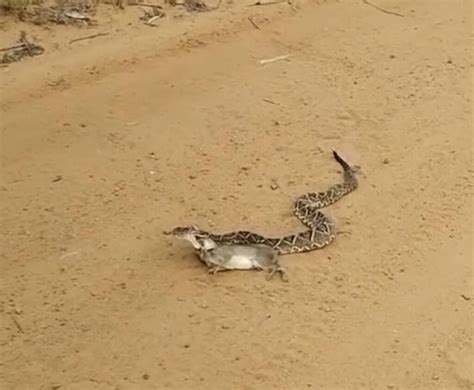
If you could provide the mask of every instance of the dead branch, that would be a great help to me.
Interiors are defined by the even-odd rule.
[[[22,59],[23,57],[28,56],[32,57],[43,53],[44,49],[42,46],[29,42],[24,31],[21,31],[20,34],[19,45],[15,45],[8,48],[3,49],[0,51],[6,51],[2,58],[0,58],[0,64],[6,64],[18,61]]]
[[[33,49],[26,37],[26,33],[25,31],[21,31],[20,34],[20,38],[19,42],[23,44],[26,48],[30,56],[33,56]]]
[[[75,42],[81,41],[84,40],[93,39],[98,37],[105,36],[111,34],[108,32],[103,32],[99,33],[87,36],[74,39],[69,42],[71,44]]]
[[[364,4],[368,5],[384,13],[393,15],[401,17],[404,17],[404,15],[393,11],[387,10],[369,2],[368,0],[362,0]]]
[[[2,48],[1,47],[0,52],[12,50],[17,49],[24,48],[24,44],[22,42],[21,44],[8,47],[4,48]]]

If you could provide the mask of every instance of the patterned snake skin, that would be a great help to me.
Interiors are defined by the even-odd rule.
[[[192,235],[198,239],[209,238],[219,245],[241,244],[239,245],[258,244],[268,245],[273,248],[281,255],[306,252],[323,248],[332,242],[335,237],[335,226],[331,219],[319,210],[336,202],[356,189],[358,185],[356,174],[359,168],[358,166],[351,166],[339,156],[334,150],[333,157],[343,167],[343,182],[332,186],[324,192],[309,192],[296,199],[293,210],[294,214],[308,229],[302,232],[276,238],[266,237],[250,231],[238,231],[222,234],[217,234],[202,230],[194,226],[177,227],[170,233],[176,236]]]

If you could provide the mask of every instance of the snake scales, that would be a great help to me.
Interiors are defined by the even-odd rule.
[[[212,240],[218,245],[229,245],[236,244],[243,245],[260,244],[270,246],[282,255],[306,252],[323,248],[333,241],[336,234],[334,224],[331,219],[320,210],[336,202],[356,189],[358,185],[356,174],[359,168],[358,166],[351,166],[333,150],[333,156],[343,169],[343,181],[333,185],[323,192],[309,192],[297,198],[294,204],[293,213],[308,229],[297,233],[279,237],[268,237],[249,231],[237,231],[221,234],[217,234],[202,230],[194,226],[176,227],[172,233],[176,236],[181,236],[185,234],[189,234],[201,239],[208,238]]]

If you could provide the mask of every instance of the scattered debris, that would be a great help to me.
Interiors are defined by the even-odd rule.
[[[69,18],[82,21],[90,21],[91,19],[89,16],[82,14],[76,11],[72,11],[70,12],[64,12],[64,14],[63,15]]]
[[[77,25],[81,26],[86,25],[88,26],[97,24],[97,22],[90,17],[87,13],[90,8],[84,4],[80,5],[65,1],[58,6],[30,5],[22,8],[18,13],[19,19],[24,22],[30,22],[36,25],[44,25],[50,23],[64,25]]]
[[[368,5],[384,13],[393,15],[401,17],[404,17],[404,15],[396,12],[387,10],[369,2],[368,0],[362,0],[364,4]]]
[[[44,48],[42,46],[32,43],[28,40],[24,31],[21,31],[20,34],[19,44],[4,49],[0,49],[0,51],[5,51],[5,53],[1,59],[0,58],[0,63],[4,64],[8,64],[14,62],[20,61],[24,57],[28,56],[32,57],[33,56],[40,55],[44,52]]]
[[[162,6],[144,5],[149,8],[150,6],[151,10],[149,10],[142,8],[143,13],[144,13],[140,18],[140,20],[144,20],[145,24],[153,27],[157,27],[153,23],[157,20],[164,17],[166,15],[165,14],[162,10]]]
[[[220,7],[222,0],[219,0],[215,6],[208,6],[204,1],[200,0],[184,0],[180,1],[174,0],[166,0],[165,2],[172,6],[182,6],[189,12],[206,12],[216,10]]]
[[[93,39],[98,37],[105,36],[111,34],[108,32],[103,32],[99,33],[87,36],[74,39],[69,42],[71,44],[75,42],[81,41],[84,40]]]
[[[267,59],[263,59],[258,62],[263,65],[266,64],[272,63],[278,61],[287,59],[291,55],[281,55],[283,56],[278,56],[273,58]]]

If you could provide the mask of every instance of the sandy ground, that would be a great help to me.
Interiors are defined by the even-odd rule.
[[[346,0],[252,7],[228,2],[213,13],[167,17],[155,28],[137,24],[137,8],[103,14],[103,25],[90,29],[60,28],[46,29],[7,22],[1,43],[10,44],[24,27],[50,50],[43,55],[0,69],[2,84],[2,210],[0,372],[3,389],[473,389],[472,311],[474,299],[472,276],[472,44],[472,2],[459,0],[379,0],[373,3],[404,16],[385,13],[360,1]],[[340,170],[329,154],[332,148],[363,169],[359,189],[327,210],[343,231],[329,247],[306,254],[281,257],[291,282],[267,281],[260,272],[231,272],[211,277],[186,244],[161,234],[174,226],[192,223],[219,233],[244,228],[275,236],[303,228],[290,212],[294,198],[308,191],[321,190],[341,179]],[[103,31],[110,35],[69,45],[69,39]],[[260,66],[259,59],[291,54],[287,60]]]

